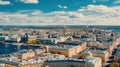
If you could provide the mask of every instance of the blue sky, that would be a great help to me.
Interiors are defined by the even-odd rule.
[[[44,12],[59,11],[63,11],[61,10],[68,11],[74,11],[79,9],[80,8],[85,7],[91,4],[96,5],[100,5],[113,6],[120,5],[118,4],[112,4],[116,1],[112,0],[34,0],[39,2],[37,3],[32,2],[34,3],[26,3],[21,0],[22,1],[18,0],[2,0],[4,1],[8,1],[12,4],[6,5],[8,4],[4,5],[0,5],[0,11],[11,11],[26,10],[39,10]],[[59,8],[58,5],[64,6],[68,6],[67,7],[66,9],[62,8]]]
[[[120,6],[120,0],[0,0],[0,25],[19,25],[19,23],[21,23],[20,25],[50,25],[48,24],[55,25],[62,25],[66,24],[71,25],[105,25],[118,25],[120,16],[119,17],[120,10],[119,12]],[[21,21],[22,20],[24,21]]]

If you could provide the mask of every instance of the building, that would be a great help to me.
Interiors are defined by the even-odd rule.
[[[68,58],[57,60],[48,60],[41,66],[44,67],[101,67],[101,59],[97,57],[95,57],[87,56],[86,59],[76,59]]]
[[[43,44],[54,44],[54,40],[49,38],[39,38],[36,40]]]
[[[7,36],[0,36],[0,41],[5,41],[9,39],[9,37]]]
[[[48,52],[47,51],[46,49],[36,49],[34,50],[35,54],[36,55],[37,55],[44,52]]]
[[[18,53],[18,58],[21,59],[30,59],[34,57],[35,57],[35,52],[34,52],[31,50],[27,51],[29,50],[24,50]]]
[[[114,61],[116,61],[120,63],[120,47],[118,47],[116,51],[116,54],[114,56]]]
[[[85,49],[86,49],[86,42],[60,42],[59,44],[55,45],[53,45],[49,46],[49,51],[52,53],[62,54],[66,56],[67,57],[71,57],[78,54],[80,52]]]
[[[29,42],[36,40],[38,38],[35,36],[28,36],[27,41],[27,43],[31,43]]]
[[[112,52],[115,47],[116,43],[115,45],[115,42],[102,42],[102,43],[98,41],[87,41],[87,47],[92,47],[93,46],[97,48],[108,49],[109,54],[110,56]]]
[[[60,59],[64,59],[66,57],[64,55],[58,54],[45,53],[42,53],[37,56],[40,58],[42,59],[40,60],[47,60]]]
[[[26,33],[22,38],[21,36],[21,42],[30,43],[32,41],[36,40],[37,38],[37,36],[35,35],[30,35]]]
[[[15,59],[9,60],[9,58],[5,58],[4,60],[0,60],[0,62],[4,63],[5,67],[41,67],[43,65],[44,61],[49,60],[56,59],[60,60],[58,59],[63,59],[66,57],[63,55],[56,54],[46,53],[42,53],[32,58],[27,58],[26,60],[26,57],[22,59],[18,57],[18,59]],[[32,53],[31,52],[31,54],[32,54]]]
[[[21,40],[21,38],[19,37],[11,37],[6,41],[9,42],[20,42]]]
[[[41,43],[46,44],[57,44],[58,42],[62,42],[66,41],[67,38],[65,37],[58,37],[56,38],[40,38],[36,39]]]
[[[5,67],[5,64],[0,62],[0,67]]]
[[[100,57],[102,59],[102,63],[104,63],[108,60],[109,54],[108,49],[103,48],[105,49],[102,48],[92,47],[89,48],[79,53],[79,58],[84,58],[89,55],[92,55],[94,57]]]
[[[5,65],[5,67],[41,67],[43,61],[35,60],[31,60],[27,61],[25,60],[20,62],[12,61],[0,61],[3,62]]]

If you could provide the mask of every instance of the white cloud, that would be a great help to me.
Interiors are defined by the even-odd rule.
[[[120,24],[120,22],[118,21],[120,21],[119,17],[120,19],[120,14],[119,16],[120,11],[118,11],[118,8],[119,8],[120,10],[120,7],[119,7],[115,8],[117,7],[109,7],[101,5],[90,5],[85,8],[78,10],[87,17],[86,18],[84,21],[88,22],[92,22],[90,23],[94,25],[100,25],[98,24],[103,25],[116,25]]]
[[[57,7],[63,9],[67,9],[68,7],[67,6],[57,5]]]
[[[0,22],[2,24],[13,24],[11,25],[15,24],[18,25],[20,23],[22,25],[49,25],[62,24],[62,25],[66,24],[77,25],[120,25],[120,21],[119,23],[120,19],[119,20],[120,16],[120,9],[119,11],[120,7],[119,6],[117,7],[109,7],[101,5],[90,5],[86,7],[78,10],[76,11],[67,11],[69,12],[61,11],[57,11],[48,13],[44,13],[38,10],[30,11],[21,11],[16,13],[12,13],[0,12],[0,19],[1,17]]]
[[[110,0],[91,0],[94,2],[92,3],[101,2],[105,2]]]
[[[97,13],[101,13],[99,14],[104,13],[113,13],[117,11],[109,7],[102,5],[89,5],[85,8],[79,9],[79,11],[83,11],[82,10],[84,11],[91,12],[95,13],[93,12]]]
[[[0,0],[0,5],[10,5],[11,4],[10,1],[4,1]]]
[[[120,0],[114,0],[113,3],[116,4],[120,4]]]
[[[96,3],[96,0],[93,0],[93,3]]]
[[[37,0],[17,0],[24,3],[31,3],[36,4],[40,2]]]

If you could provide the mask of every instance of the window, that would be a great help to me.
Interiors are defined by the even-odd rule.
[[[74,65],[71,65],[71,67],[74,67]]]

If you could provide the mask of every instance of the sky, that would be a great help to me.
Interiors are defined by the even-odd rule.
[[[120,25],[120,0],[0,0],[0,25]]]

